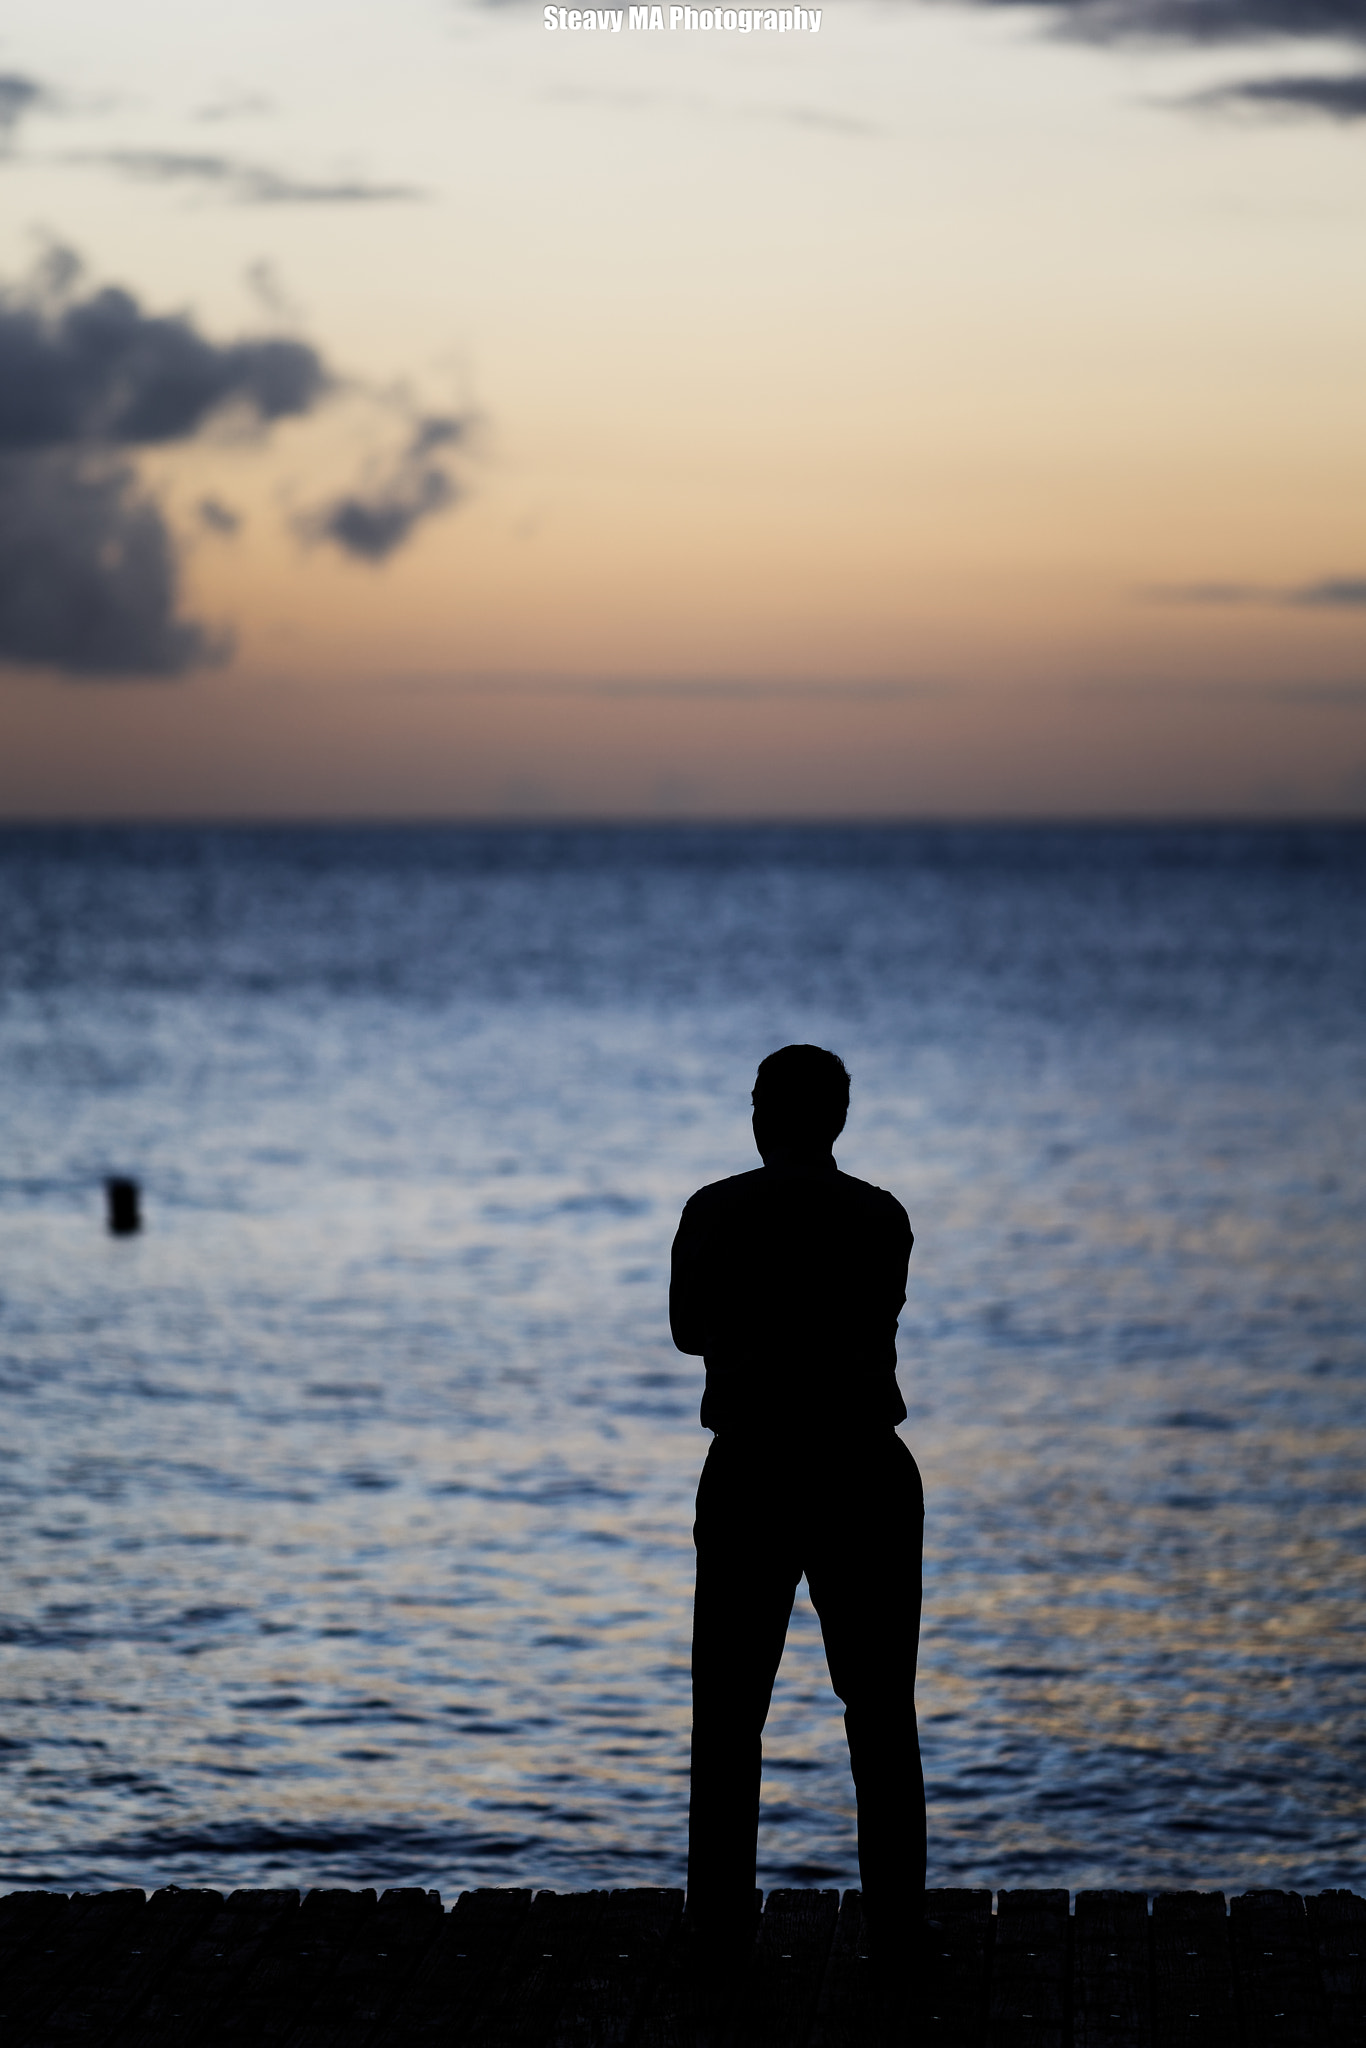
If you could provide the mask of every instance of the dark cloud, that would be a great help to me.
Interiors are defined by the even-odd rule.
[[[227,654],[227,641],[179,612],[179,550],[161,505],[140,483],[127,451],[189,439],[227,406],[244,409],[262,423],[308,412],[333,384],[315,350],[292,339],[269,337],[219,344],[204,338],[184,315],[149,315],[130,293],[111,287],[80,294],[80,263],[67,251],[49,253],[24,288],[0,291],[0,658],[50,665],[82,676],[174,675]],[[208,500],[200,513],[223,531],[234,514]]]
[[[235,534],[243,524],[241,516],[232,508],[214,496],[206,496],[200,500],[196,509],[202,525],[211,532],[225,536]]]
[[[45,102],[48,96],[42,87],[33,79],[12,73],[0,73],[0,147],[3,147],[23,116]]]
[[[1148,587],[1137,594],[1148,601],[1168,604],[1224,606],[1246,604],[1261,604],[1314,608],[1366,608],[1366,576],[1330,576],[1307,584],[1286,586],[1224,582],[1202,582]]]
[[[178,542],[160,502],[140,481],[132,459],[140,449],[189,441],[226,412],[243,414],[261,426],[309,413],[343,386],[312,347],[289,337],[255,336],[220,344],[205,337],[187,316],[149,314],[131,293],[114,287],[83,290],[81,267],[71,253],[55,248],[23,287],[0,291],[0,658],[50,666],[81,676],[174,675],[226,656],[229,642],[180,612]],[[457,499],[448,456],[467,431],[465,421],[445,416],[418,417],[400,398],[374,398],[390,436],[402,432],[397,453],[376,463],[359,488],[339,496],[304,523],[311,538],[329,540],[352,557],[382,562],[406,541],[417,524]],[[240,514],[208,495],[195,508],[199,527],[223,536],[238,530]]]
[[[149,445],[188,438],[228,405],[246,409],[264,423],[308,412],[326,392],[331,381],[315,349],[293,339],[272,337],[216,344],[203,337],[185,316],[147,315],[130,293],[110,286],[76,299],[67,295],[67,281],[49,270],[44,281],[21,292],[0,292],[0,450],[33,450],[73,445]]]
[[[1366,576],[1331,577],[1315,583],[1299,587],[1288,594],[1289,601],[1300,606],[1324,607],[1366,608]]]
[[[1195,46],[1245,44],[1268,41],[1366,44],[1366,0],[1044,0],[1057,31],[1076,39],[1107,44],[1147,42]],[[1191,97],[1187,105],[1257,113],[1291,112],[1346,121],[1366,118],[1366,75],[1295,76],[1291,75],[1245,80]],[[978,4],[1005,7],[1035,4],[1035,0],[978,0]]]
[[[1195,96],[1192,104],[1239,111],[1282,111],[1347,121],[1366,119],[1366,72],[1352,74],[1315,76],[1293,75],[1253,80]]]
[[[466,422],[453,417],[420,418],[399,458],[353,492],[345,493],[299,520],[300,531],[311,540],[329,540],[351,555],[374,563],[384,561],[409,538],[417,523],[455,503],[459,491],[438,451],[453,447],[466,436]]]
[[[190,184],[213,189],[232,202],[250,204],[359,204],[413,201],[427,196],[417,187],[352,179],[316,180],[300,179],[263,166],[216,154],[132,149],[70,153],[65,161],[101,167],[142,182]]]
[[[179,615],[177,550],[160,506],[139,487],[135,471],[126,460],[58,449],[37,455],[0,455],[0,656],[89,676],[170,676],[226,656],[227,641]]]
[[[1214,44],[1269,39],[1309,39],[1366,42],[1366,9],[1361,0],[1052,0],[1052,13],[1067,32],[1096,41],[1165,40],[1191,44]],[[988,0],[988,4],[1000,6],[1036,4],[1036,0]]]

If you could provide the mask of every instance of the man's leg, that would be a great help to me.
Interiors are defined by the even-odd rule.
[[[699,1487],[695,1528],[697,1567],[692,1659],[693,1697],[688,1883],[689,1910],[700,1929],[723,1936],[746,1930],[753,1913],[761,1766],[761,1738],[801,1568],[793,1560],[770,1458],[761,1448],[717,1440],[711,1448]]]
[[[833,1687],[843,1702],[857,1802],[859,1859],[865,1911],[876,1944],[891,1953],[913,1941],[923,1919],[926,1843],[925,1795],[914,1700],[920,1614],[924,1508],[920,1476],[906,1444],[891,1432],[864,1448],[832,1452],[822,1461],[824,1483],[803,1562],[820,1620]]]

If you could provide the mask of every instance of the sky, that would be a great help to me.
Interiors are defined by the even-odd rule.
[[[234,0],[7,0],[0,45],[0,818],[1362,817],[1366,785],[1366,0],[837,0],[799,26],[676,28],[550,27],[535,0]]]

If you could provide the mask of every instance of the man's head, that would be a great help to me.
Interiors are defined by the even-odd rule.
[[[825,1156],[845,1125],[849,1103],[850,1077],[836,1054],[812,1045],[789,1045],[763,1059],[759,1067],[753,1091],[753,1126],[757,1147],[767,1162],[771,1155]]]

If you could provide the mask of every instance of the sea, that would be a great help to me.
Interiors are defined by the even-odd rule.
[[[133,1886],[678,1886],[685,1878],[693,1493],[709,1439],[698,1423],[702,1365],[671,1347],[665,1290],[677,1214],[695,1187],[754,1166],[748,1095],[759,1058],[790,1041],[833,1047],[854,1077],[840,1166],[897,1194],[916,1231],[898,1367],[928,1502],[919,1709],[929,1800],[932,1885],[1366,1888],[1366,830],[1324,826],[506,827],[6,829],[0,845],[0,1889]],[[854,1806],[840,1712],[803,1585],[766,1730],[760,1885],[856,1885]],[[105,1177],[137,1180],[144,1228],[126,1237],[106,1229]]]

